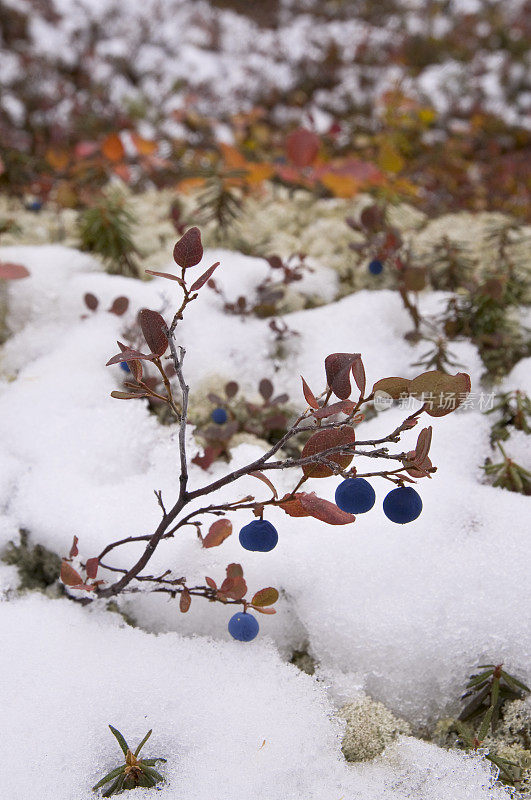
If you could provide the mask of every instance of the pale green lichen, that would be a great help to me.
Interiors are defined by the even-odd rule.
[[[366,761],[376,757],[400,735],[411,735],[410,725],[404,720],[398,718],[380,702],[374,700],[367,696],[363,695],[345,705],[338,711],[338,716],[347,723],[342,743],[343,754],[347,760],[353,762]]]

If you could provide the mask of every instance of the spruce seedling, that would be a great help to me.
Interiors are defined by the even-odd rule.
[[[154,768],[157,762],[166,762],[166,759],[159,757],[141,760],[138,758],[140,751],[151,735],[153,730],[149,730],[133,753],[130,749],[123,735],[113,726],[109,725],[111,732],[115,737],[125,757],[125,763],[110,771],[92,789],[96,791],[108,783],[112,784],[102,793],[102,797],[109,797],[125,790],[140,787],[150,788],[163,781],[163,776]]]

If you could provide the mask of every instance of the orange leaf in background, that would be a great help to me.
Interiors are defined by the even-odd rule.
[[[245,178],[246,182],[250,185],[258,185],[267,180],[273,175],[274,170],[272,164],[263,163],[247,162],[245,169],[247,170],[247,174]]]
[[[45,157],[47,162],[54,170],[59,171],[65,170],[69,162],[69,155],[66,150],[57,148],[49,148],[46,153]]]
[[[131,176],[131,171],[127,164],[116,164],[113,168],[113,172],[119,177],[126,183],[129,183]]]
[[[220,147],[225,166],[230,169],[246,169],[248,165],[243,155],[235,148],[232,146],[221,142]]]
[[[105,157],[112,161],[119,161],[125,156],[125,150],[120,138],[117,134],[112,134],[103,141],[101,146],[101,150]]]
[[[360,185],[359,181],[352,177],[347,175],[340,175],[330,172],[321,177],[321,182],[335,197],[344,198],[350,198],[357,194],[360,189]]]
[[[131,137],[134,144],[139,155],[151,155],[155,153],[158,147],[157,143],[154,141],[145,139],[141,137],[136,133],[132,131]]]
[[[205,183],[205,178],[197,177],[187,178],[181,181],[179,181],[177,185],[180,191],[184,193],[188,193],[203,186]]]

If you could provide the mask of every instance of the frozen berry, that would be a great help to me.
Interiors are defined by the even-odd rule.
[[[370,510],[374,506],[375,500],[375,491],[369,482],[363,478],[350,478],[344,480],[337,488],[335,494],[335,501],[337,506],[343,511],[354,514],[364,513]]]
[[[252,640],[257,636],[259,629],[259,624],[254,616],[245,612],[237,612],[229,621],[228,626],[228,630],[232,637],[238,641],[247,642]]]
[[[385,498],[383,504],[383,509],[386,516],[392,521],[399,524],[403,524],[411,522],[418,518],[422,510],[423,505],[420,495],[411,487],[398,487],[390,492]]]
[[[380,275],[383,270],[383,265],[381,261],[376,258],[369,263],[368,268],[369,272],[373,275]]]
[[[120,363],[120,368],[124,371],[128,373],[130,372],[130,369],[127,363],[128,362],[123,361],[121,362]]]
[[[211,418],[215,423],[220,424],[224,424],[227,420],[228,416],[226,410],[220,407],[214,409],[211,414]]]
[[[271,551],[276,545],[278,541],[278,533],[275,527],[269,521],[257,519],[252,521],[241,529],[239,536],[239,540],[242,546],[247,550],[265,552]]]

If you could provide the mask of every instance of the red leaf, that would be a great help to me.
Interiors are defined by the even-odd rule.
[[[220,262],[217,262],[211,266],[205,273],[192,284],[190,291],[195,291],[201,288],[209,279],[217,267],[219,266]]]
[[[29,270],[23,266],[18,264],[3,262],[5,263],[0,263],[0,279],[10,280],[17,279],[21,279],[29,276],[30,274]]]
[[[211,526],[208,533],[204,538],[201,545],[205,548],[215,547],[221,545],[223,541],[231,535],[232,531],[232,522],[228,519],[224,518],[215,521]]]
[[[249,473],[250,475],[259,479],[263,482],[272,490],[274,498],[278,498],[277,490],[272,483],[262,472],[258,471],[254,471]]]
[[[351,427],[347,425],[340,428],[334,428],[318,430],[307,442],[302,450],[301,457],[306,458],[320,453],[323,451],[343,445],[349,445],[355,442],[355,430]],[[320,478],[328,477],[334,473],[327,465],[317,464],[308,464],[301,466],[305,477]],[[337,463],[342,469],[346,469],[353,459],[353,454],[339,454],[339,452],[330,454],[324,457],[329,461]]]
[[[314,395],[310,389],[304,378],[301,376],[302,383],[303,387],[303,393],[307,403],[311,408],[315,409],[319,409],[319,405]]]
[[[90,293],[86,293],[84,296],[84,300],[85,304],[89,310],[94,311],[96,310],[99,304],[99,300],[94,294]]]
[[[85,568],[86,574],[88,579],[94,580],[97,575],[99,564],[99,560],[96,556],[95,558],[88,559],[86,563]]]
[[[328,524],[335,525],[342,525],[351,523],[355,521],[355,516],[345,512],[338,508],[334,503],[318,497],[313,493],[307,494],[301,493],[300,502],[303,508],[308,511],[310,515]]]
[[[241,565],[237,563],[232,563],[227,566],[226,571],[227,577],[234,578],[239,577],[243,577],[243,570]]]
[[[320,139],[315,133],[303,128],[299,128],[291,133],[286,140],[286,153],[290,161],[298,167],[303,168],[309,166],[316,159],[320,146]]]
[[[217,585],[215,581],[211,578],[209,577],[205,577],[205,580],[207,584],[212,590],[216,591],[217,589]]]
[[[360,398],[364,396],[366,385],[366,379],[364,367],[361,357],[352,363],[352,373],[354,377],[356,384],[360,391]]]
[[[106,365],[108,366],[126,361],[127,362],[134,360],[140,359],[145,360],[153,360],[155,356],[153,353],[148,354],[144,354],[137,350],[130,348],[124,348],[122,352],[114,356],[108,361]]]
[[[78,542],[78,537],[74,535],[73,539],[73,543],[70,550],[69,557],[73,558],[77,556],[79,551],[77,546]]]
[[[60,578],[63,583],[68,586],[78,586],[83,585],[83,580],[79,574],[67,561],[63,560],[61,565]]]
[[[193,463],[197,465],[204,470],[207,470],[214,461],[223,451],[223,447],[216,445],[208,445],[205,449],[202,455],[198,454],[191,459]]]
[[[192,227],[187,231],[175,245],[173,253],[173,257],[176,263],[181,267],[185,269],[197,265],[201,260],[203,256],[203,250],[200,231],[198,227]]]
[[[168,346],[168,339],[165,332],[166,326],[165,320],[158,312],[147,309],[142,309],[139,315],[140,324],[146,342],[152,353],[160,357],[165,353]]]
[[[119,316],[123,315],[127,310],[129,306],[129,302],[128,298],[124,296],[120,296],[115,299],[109,309],[109,312]]]
[[[323,419],[341,412],[349,415],[356,405],[353,401],[347,400],[343,400],[328,406],[324,407],[314,411],[313,416],[317,419]]]
[[[170,279],[176,281],[183,287],[185,286],[185,282],[179,277],[169,273],[160,272],[156,271],[149,270],[145,270],[146,274],[148,274],[159,277]]]
[[[418,436],[415,451],[415,459],[416,463],[420,464],[427,458],[430,448],[432,436],[432,427],[430,426],[421,430]]]
[[[181,594],[180,599],[179,605],[181,613],[185,613],[189,610],[191,603],[191,596],[188,589],[184,588]]]
[[[260,381],[259,386],[259,392],[262,397],[266,402],[269,401],[273,394],[273,385],[270,380],[265,378]]]
[[[289,516],[300,517],[310,516],[309,512],[304,509],[301,504],[300,499],[302,493],[297,493],[292,497],[287,493],[278,504]]]
[[[219,590],[220,593],[233,600],[241,600],[247,592],[247,586],[243,577],[227,577],[223,582]]]
[[[143,369],[141,361],[133,360],[128,362],[129,367],[132,375],[136,381],[141,381],[143,374]]]
[[[272,608],[265,608],[257,606],[250,606],[253,608],[258,612],[264,614],[270,614],[268,615],[276,614],[276,609]]]
[[[325,362],[325,369],[327,381],[330,388],[336,396],[343,400],[348,399],[351,392],[350,372],[355,362],[362,359],[359,353],[352,354],[346,353],[335,353],[326,357]]]

